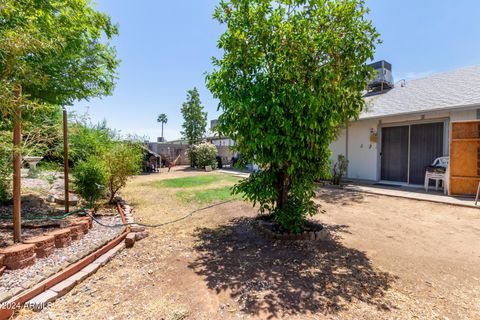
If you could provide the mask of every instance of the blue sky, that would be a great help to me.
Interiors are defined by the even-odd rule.
[[[149,136],[152,141],[162,132],[156,118],[159,113],[166,113],[169,119],[164,130],[167,141],[179,138],[183,120],[180,111],[181,104],[185,99],[187,90],[195,86],[199,89],[201,98],[210,120],[218,116],[217,103],[205,86],[204,73],[212,69],[210,57],[222,54],[215,46],[223,27],[211,18],[217,0],[193,0],[171,1],[145,0],[96,0],[98,9],[109,14],[120,27],[120,36],[113,41],[122,62],[119,71],[120,78],[113,96],[78,103],[72,108],[81,113],[87,110],[93,122],[106,119],[109,126],[119,130],[124,134],[130,133]],[[480,63],[480,0],[366,0],[371,10],[370,15],[384,42],[377,48],[376,59],[384,59],[392,63],[395,80],[418,78],[431,73],[440,72]]]

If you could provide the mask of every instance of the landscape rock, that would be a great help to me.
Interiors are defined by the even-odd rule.
[[[142,232],[146,230],[147,229],[143,226],[135,225],[135,224],[130,226],[130,231],[133,232]]]
[[[132,232],[131,232],[126,236],[125,240],[125,244],[126,248],[132,248],[134,246],[136,239],[136,233]]]
[[[135,235],[135,241],[139,241],[149,236],[149,232],[145,230],[145,231],[140,232],[136,232]]]
[[[329,236],[329,234],[327,230],[326,229],[322,229],[322,230],[315,232],[315,239],[321,241],[323,241],[328,240]]]

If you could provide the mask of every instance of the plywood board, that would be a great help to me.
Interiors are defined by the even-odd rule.
[[[450,145],[450,182],[449,193],[452,195],[475,195],[480,179],[480,121],[469,121],[467,122],[452,122],[450,130],[451,134]]]
[[[478,163],[477,163],[479,147],[480,147],[480,142],[472,141],[453,141],[450,150],[450,175],[455,176],[474,177],[478,176]]]
[[[478,179],[467,179],[451,177],[450,190],[450,191],[452,195],[473,196],[476,194],[477,187],[479,182],[480,182],[480,178]]]
[[[453,122],[452,125],[452,139],[463,139],[480,138],[480,122]]]

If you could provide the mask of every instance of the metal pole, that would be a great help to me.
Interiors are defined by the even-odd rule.
[[[16,86],[14,90],[15,100],[14,125],[13,140],[14,147],[13,160],[13,214],[14,236],[14,242],[18,243],[22,241],[21,236],[21,167],[22,157],[20,148],[22,139],[21,132],[21,120],[22,116],[21,105],[21,98],[22,90],[21,86]]]
[[[64,197],[65,203],[65,213],[69,213],[69,174],[68,153],[68,120],[67,111],[65,107],[63,109],[63,128],[64,150],[64,175],[65,193]]]

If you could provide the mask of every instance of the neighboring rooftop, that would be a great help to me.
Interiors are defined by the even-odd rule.
[[[480,106],[480,65],[476,65],[442,73],[434,74],[418,79],[405,81],[404,87],[399,81],[393,89],[387,90],[383,93],[370,94],[366,94],[367,110],[361,113],[360,119],[372,118],[395,115],[433,111],[445,109],[467,107],[478,105]]]

